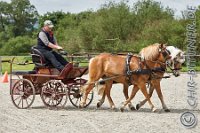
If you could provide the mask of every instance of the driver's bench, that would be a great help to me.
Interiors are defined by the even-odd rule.
[[[53,75],[51,76],[55,75],[54,76],[56,75],[60,78],[58,79],[62,78],[61,79],[66,77],[67,74],[73,69],[73,65],[72,63],[68,63],[63,70],[59,73],[59,71],[55,68],[54,68],[50,62],[46,60],[42,53],[34,46],[31,49],[31,54],[33,63],[35,64],[35,68],[34,68],[37,72],[37,74],[41,74],[41,76],[45,74],[46,75]]]

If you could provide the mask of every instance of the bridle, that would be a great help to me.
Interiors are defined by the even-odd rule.
[[[168,61],[166,63],[170,70],[172,70],[174,74],[174,70],[175,71],[183,69],[181,67],[179,68],[172,68],[172,67]],[[181,63],[179,62],[178,62],[175,58],[173,61],[173,64]],[[175,65],[174,64],[174,66],[175,66]]]
[[[163,56],[165,61],[164,62],[157,60],[155,61],[151,60],[147,60],[149,61],[160,64],[161,66],[162,69],[163,67],[166,71],[167,62],[166,64],[167,59],[167,55],[168,56],[171,54],[170,51],[165,48],[164,49],[160,48],[159,48],[158,52],[159,50],[159,54],[160,52]],[[159,55],[158,56],[159,58]]]

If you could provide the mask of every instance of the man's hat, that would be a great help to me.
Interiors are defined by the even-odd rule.
[[[54,26],[52,22],[53,21],[47,20],[44,22],[44,26],[48,26],[49,28],[53,28]]]

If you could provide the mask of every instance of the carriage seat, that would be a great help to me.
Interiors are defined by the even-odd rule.
[[[31,54],[33,63],[34,63],[36,68],[48,68],[46,67],[50,68],[54,68],[50,62],[46,60],[43,54],[38,50],[36,46],[33,46],[31,49]]]

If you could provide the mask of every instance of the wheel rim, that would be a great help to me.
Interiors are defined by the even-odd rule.
[[[81,85],[74,85],[70,86],[68,91],[69,99],[73,106],[77,107],[78,108],[80,103],[82,99],[82,94],[80,92]],[[84,107],[86,107],[90,105],[93,99],[93,91],[89,93],[87,98],[86,103]]]
[[[33,104],[35,97],[35,90],[33,85],[29,80],[25,79],[21,79],[17,81],[14,85],[11,91],[11,98],[13,103],[16,107],[20,109],[24,109],[28,108]]]
[[[68,97],[68,95],[66,89],[64,85],[61,81],[55,80],[51,80],[47,82],[43,85],[41,95],[42,100],[45,105],[45,106],[53,108],[57,107],[56,108],[62,107],[60,108],[62,108],[66,105]]]

